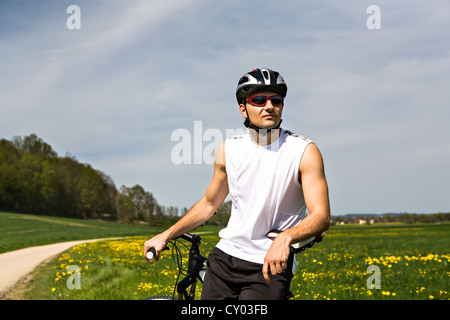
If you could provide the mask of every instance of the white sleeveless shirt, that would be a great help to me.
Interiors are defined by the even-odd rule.
[[[301,184],[298,182],[300,161],[306,148],[312,141],[303,137],[282,129],[281,130],[279,139],[267,146],[258,145],[252,142],[249,132],[242,135],[229,138],[225,143],[225,157],[229,191],[232,202],[231,216],[226,228],[219,232],[220,240],[216,246],[221,250],[230,255],[240,259],[256,263],[263,264],[265,256],[272,242],[266,235],[270,230],[276,229],[283,231],[298,224],[305,216],[306,207]]]

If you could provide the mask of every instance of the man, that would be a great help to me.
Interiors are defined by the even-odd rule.
[[[236,92],[240,112],[245,120],[244,124],[249,130],[246,134],[228,139],[221,144],[216,153],[213,177],[203,197],[190,209],[188,213],[169,229],[145,242],[144,247],[144,257],[150,248],[154,248],[156,252],[155,259],[158,260],[161,251],[169,240],[193,229],[207,221],[220,206],[229,192],[232,200],[232,211],[228,226],[219,233],[221,239],[208,257],[208,266],[203,285],[202,299],[283,299],[289,291],[290,279],[287,269],[290,252],[290,245],[321,233],[328,229],[330,218],[328,191],[321,154],[316,145],[307,139],[280,128],[282,114],[287,88],[283,78],[278,72],[268,69],[255,69],[245,74],[239,81]],[[267,233],[272,230],[281,231],[276,238],[268,238]],[[308,208],[309,215],[304,214]]]

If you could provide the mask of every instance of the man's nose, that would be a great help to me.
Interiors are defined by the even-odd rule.
[[[268,110],[267,109],[271,110],[269,109],[274,109],[274,107],[270,99],[268,99],[266,105],[265,104],[264,109]]]

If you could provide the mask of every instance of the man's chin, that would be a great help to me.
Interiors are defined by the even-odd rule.
[[[270,130],[278,127],[279,121],[273,120],[267,120],[263,122],[261,127],[260,125],[260,128],[268,130]]]

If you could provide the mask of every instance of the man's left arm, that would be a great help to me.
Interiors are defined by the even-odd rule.
[[[328,229],[330,220],[330,210],[327,181],[326,180],[322,156],[318,148],[314,143],[310,143],[303,154],[299,167],[299,171],[305,202],[308,210],[310,214],[306,217],[296,226],[286,230],[277,236],[271,246],[266,255],[263,267],[263,275],[266,281],[270,282],[269,275],[269,271],[274,275],[281,272],[287,268],[287,261],[290,253],[289,246],[291,244],[296,243],[321,233]]]

